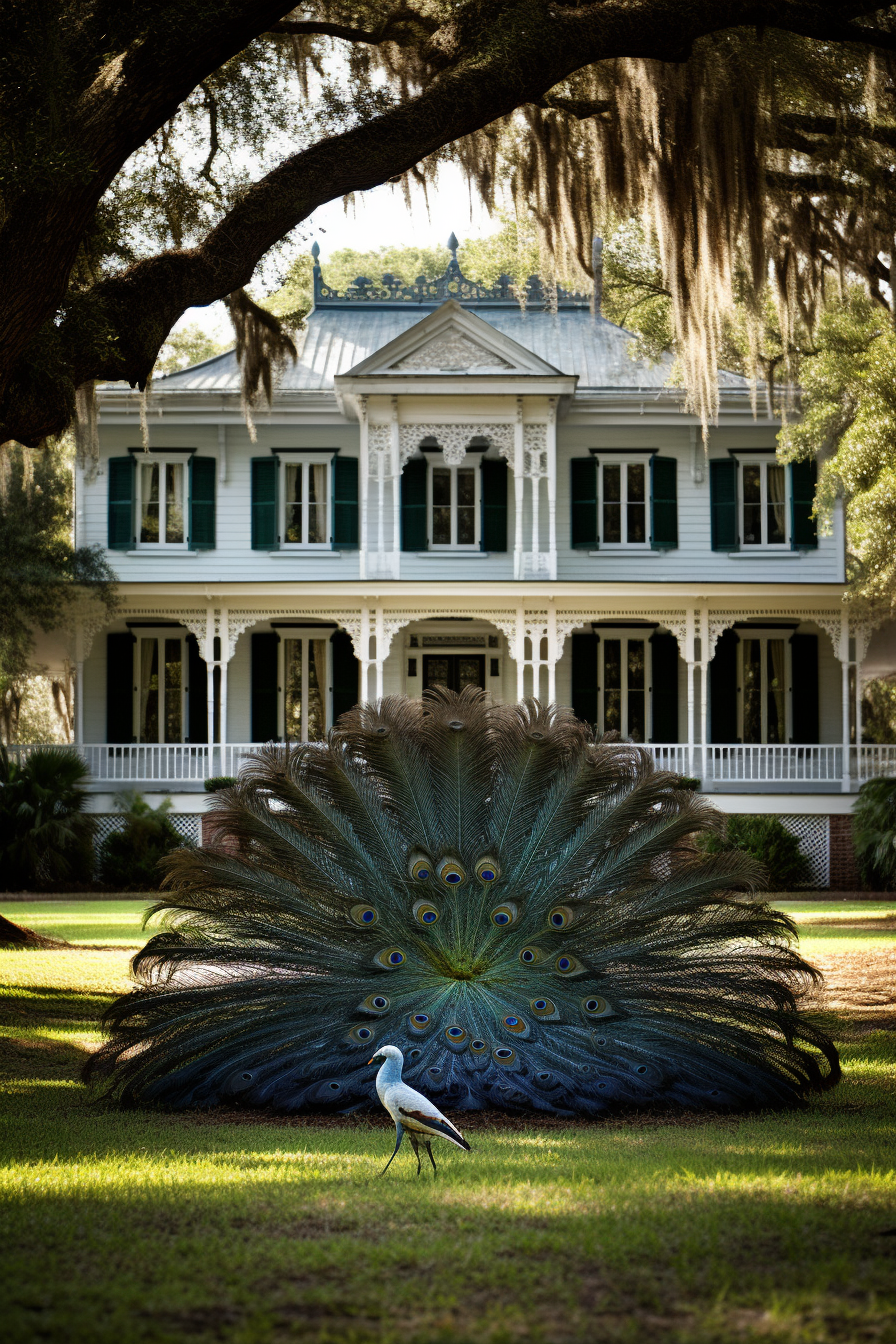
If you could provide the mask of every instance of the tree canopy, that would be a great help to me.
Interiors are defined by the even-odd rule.
[[[887,304],[894,233],[892,155],[896,134],[893,64],[896,8],[857,0],[401,0],[313,0],[292,10],[266,0],[141,0],[122,6],[103,0],[10,0],[0,18],[0,438],[35,446],[72,422],[78,388],[104,378],[145,386],[172,326],[187,308],[226,298],[249,283],[321,203],[384,183],[429,182],[448,157],[459,161],[486,202],[495,206],[504,190],[531,210],[551,265],[589,270],[591,228],[607,215],[636,218],[657,247],[661,280],[692,406],[708,421],[716,407],[715,369],[724,341],[724,315],[742,275],[748,335],[759,327],[770,275],[785,343],[797,318],[811,324],[825,287],[850,274],[880,306]],[[252,310],[236,300],[231,307],[245,327]],[[248,359],[259,345],[243,335]]]

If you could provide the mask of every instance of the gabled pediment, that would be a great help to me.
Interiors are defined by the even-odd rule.
[[[490,375],[533,377],[556,376],[559,370],[452,299],[350,369],[343,376],[347,378],[419,375],[454,377],[461,375]]]

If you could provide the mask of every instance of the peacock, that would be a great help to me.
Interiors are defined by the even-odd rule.
[[[493,706],[482,691],[435,689],[419,700],[392,696],[344,714],[322,744],[265,746],[249,760],[235,786],[214,796],[216,843],[170,856],[165,895],[150,913],[164,912],[163,927],[133,960],[137,988],[116,1001],[106,1015],[108,1038],[87,1065],[87,1079],[120,1103],[184,1108],[243,1105],[282,1112],[349,1112],[376,1104],[372,1057],[391,1044],[404,1054],[405,1079],[443,1107],[599,1117],[624,1108],[750,1109],[793,1106],[840,1076],[833,1043],[797,1011],[797,999],[817,976],[792,946],[794,927],[785,915],[744,895],[761,888],[762,870],[741,853],[705,854],[696,839],[723,826],[721,814],[677,775],[656,769],[648,752],[624,741],[599,741],[568,710],[536,702]]]

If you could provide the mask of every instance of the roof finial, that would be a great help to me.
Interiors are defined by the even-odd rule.
[[[315,240],[312,244],[311,250],[311,254],[316,263],[320,254],[320,248],[318,242]]]
[[[452,260],[456,265],[457,261],[457,250],[459,246],[459,243],[453,230],[447,241],[447,246],[452,255]]]

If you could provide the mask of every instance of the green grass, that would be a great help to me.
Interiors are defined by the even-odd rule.
[[[664,1123],[654,1119],[585,1125],[469,1124],[472,1154],[441,1148],[439,1180],[415,1176],[411,1155],[402,1151],[384,1181],[377,1176],[393,1146],[389,1129],[377,1119],[279,1122],[252,1115],[180,1116],[91,1105],[76,1080],[81,1061],[99,1038],[99,1018],[112,993],[127,985],[128,949],[0,953],[0,1065],[0,1234],[4,1340],[20,1344],[279,1344],[296,1339],[318,1344],[580,1344],[655,1341],[672,1344],[896,1342],[896,1238],[878,1235],[896,1224],[896,1039],[879,1018],[823,1016],[842,1044],[845,1082],[802,1112]],[[851,934],[830,929],[826,951],[850,950]],[[78,929],[90,926],[71,903],[58,917]]]
[[[142,927],[143,916],[150,905],[146,900],[124,900],[111,901],[90,900],[54,901],[11,901],[0,903],[0,913],[11,921],[49,937],[63,939],[70,942],[110,946],[140,946],[149,935]]]

